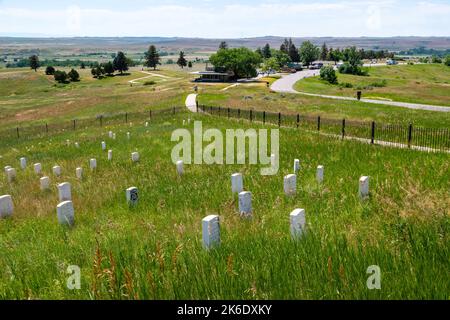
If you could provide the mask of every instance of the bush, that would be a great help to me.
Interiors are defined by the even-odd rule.
[[[340,83],[339,86],[341,88],[353,88],[353,84],[346,82],[342,83]]]
[[[444,64],[447,66],[450,66],[450,55],[447,55],[445,58]]]
[[[55,81],[59,82],[60,83],[65,83],[67,80],[68,76],[66,72],[64,71],[60,71],[58,70],[54,72],[54,77]]]
[[[79,80],[80,77],[78,72],[74,69],[72,69],[68,74],[68,76],[72,82],[80,81]]]
[[[48,75],[54,75],[55,71],[55,68],[52,66],[47,66],[46,71],[45,69],[45,74]]]
[[[156,83],[156,82],[152,80],[144,82],[144,84],[142,85],[148,86],[157,84]]]
[[[338,82],[336,74],[334,68],[330,66],[325,66],[320,69],[320,78],[330,83],[331,84],[337,84]]]
[[[372,87],[386,87],[387,83],[387,82],[384,78],[382,81],[378,82],[374,82],[369,85]]]
[[[432,59],[432,63],[435,64],[440,64],[442,63],[442,59],[441,58],[437,56],[433,56]]]
[[[362,68],[358,66],[352,66],[348,63],[343,63],[339,68],[339,72],[342,74],[350,74],[355,75],[364,76],[368,75],[368,72],[366,68]]]

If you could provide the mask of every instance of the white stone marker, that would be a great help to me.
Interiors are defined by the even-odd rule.
[[[183,175],[184,171],[183,165],[183,161],[181,160],[180,160],[176,162],[176,168],[178,175],[181,175],[179,176]]]
[[[35,165],[34,163],[34,170],[36,174],[41,174],[42,169],[42,165],[40,163],[36,163]]]
[[[284,177],[284,193],[289,196],[290,195],[295,195],[296,191],[296,175],[294,174],[289,174]]]
[[[300,169],[300,160],[298,159],[294,159],[294,174],[297,174]]]
[[[202,219],[202,232],[203,244],[204,248],[208,250],[215,246],[220,246],[220,230],[219,215],[209,215]]]
[[[116,138],[116,134],[114,132],[113,134],[113,140],[117,139]]]
[[[72,201],[63,201],[57,205],[57,217],[59,224],[64,225],[73,226],[74,222],[74,210]]]
[[[111,131],[109,131],[109,138],[113,138],[113,132]]]
[[[4,218],[13,214],[13,206],[12,197],[9,195],[2,195],[4,196],[0,196],[0,218]]]
[[[231,185],[232,193],[239,193],[243,191],[243,177],[241,173],[235,173],[231,175]]]
[[[130,139],[130,132],[127,132],[127,138]]]
[[[135,187],[131,187],[126,190],[126,195],[127,203],[130,205],[136,205],[138,201],[138,189]]]
[[[108,160],[111,161],[112,159],[112,150],[108,150]]]
[[[324,166],[320,165],[317,168],[316,175],[316,179],[319,184],[323,182],[324,176]]]
[[[365,198],[369,196],[369,177],[367,176],[362,176],[359,180],[359,196],[364,199]]]
[[[148,122],[145,122],[145,127],[148,127]]]
[[[16,170],[13,168],[9,168],[7,171],[7,178],[9,183],[13,182],[16,178]]]
[[[80,179],[81,181],[83,174],[83,168],[79,167],[77,168],[76,169],[76,175],[77,179]]]
[[[70,140],[66,140],[66,145],[69,146],[70,146]]]
[[[10,166],[6,166],[4,167],[5,175],[7,175],[8,168],[9,169],[13,167]]]
[[[75,142],[75,147],[78,148],[80,147],[78,142]]]
[[[49,189],[50,187],[50,181],[49,177],[45,176],[41,178],[40,179],[40,187],[41,191],[44,191]]]
[[[140,157],[139,158],[139,154],[138,152],[134,152],[131,154],[131,158],[133,162],[138,162]]]
[[[103,140],[101,143],[102,150],[106,150],[106,144]]]
[[[27,161],[25,157],[21,157],[23,158],[20,158],[20,164],[22,169],[25,169],[27,165]]]
[[[247,191],[243,191],[239,193],[239,211],[241,216],[251,217],[252,213],[252,196],[251,192]]]
[[[305,210],[303,209],[294,209],[290,214],[290,230],[292,238],[300,238],[306,230],[306,223]]]
[[[97,167],[97,163],[96,159],[92,158],[91,160],[90,158],[90,168],[91,170],[95,170]]]
[[[61,202],[65,201],[72,200],[71,195],[71,187],[70,183],[65,182],[58,185],[59,201]]]
[[[55,166],[51,169],[53,169],[53,174],[58,177],[61,175],[61,167],[59,166]]]

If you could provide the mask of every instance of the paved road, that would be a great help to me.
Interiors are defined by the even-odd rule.
[[[353,97],[337,96],[325,95],[308,93],[304,92],[298,92],[293,88],[296,82],[300,80],[305,78],[319,75],[319,70],[304,70],[296,73],[287,75],[276,81],[271,85],[271,89],[276,92],[287,93],[293,93],[305,95],[309,96],[320,97],[330,99],[353,101],[357,101],[357,99]],[[360,99],[361,102],[376,104],[389,105],[398,107],[402,107],[412,109],[416,109],[432,111],[446,112],[450,112],[450,107],[432,105],[401,102],[381,100],[369,99]]]

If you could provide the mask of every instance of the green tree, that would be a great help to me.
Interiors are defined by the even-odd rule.
[[[267,43],[262,49],[262,57],[266,59],[267,59],[272,57],[270,45]]]
[[[447,55],[445,58],[444,63],[446,66],[450,66],[450,55]]]
[[[85,69],[86,67],[84,62],[81,62],[80,67],[81,69]]]
[[[228,49],[228,45],[226,41],[222,41],[219,46],[219,50],[222,49]]]
[[[336,74],[334,68],[331,66],[325,66],[321,68],[320,73],[320,78],[330,83],[331,84],[337,84],[338,82]]]
[[[182,69],[187,66],[187,60],[185,58],[184,52],[182,51],[180,51],[179,57],[177,61],[177,63]],[[224,50],[226,49],[222,49],[220,50]]]
[[[55,72],[55,68],[52,66],[47,66],[45,72],[46,75],[54,75]]]
[[[214,54],[210,58],[210,62],[215,66],[216,70],[229,71],[234,72],[234,78],[255,77],[257,74],[257,69],[262,61],[261,56],[251,50],[247,48],[242,47],[242,48],[223,49],[219,50]]]
[[[321,60],[323,61],[327,60],[328,56],[329,58],[328,52],[329,54],[329,51],[327,47],[326,43],[324,43],[321,48],[320,57]]]
[[[124,53],[120,51],[119,51],[113,61],[114,70],[117,71],[118,71],[122,74],[124,72],[128,70],[128,62],[126,57]]]
[[[192,62],[190,60],[188,63],[188,68],[192,68],[193,66]]]
[[[312,42],[308,41],[304,41],[299,49],[302,63],[308,66],[314,61],[318,59],[319,55],[319,48],[315,46]]]
[[[102,68],[105,74],[108,74],[106,75],[111,76],[114,72],[114,68],[113,63],[109,61],[109,62],[102,64]]]
[[[61,71],[57,70],[56,72],[55,70],[54,77],[55,81],[59,82],[60,83],[65,83],[67,80],[68,76],[66,72],[65,71]]]
[[[33,55],[29,57],[29,64],[31,69],[35,70],[35,73],[37,70],[40,66],[39,59],[37,55]]]
[[[262,70],[264,73],[268,73],[272,71],[278,71],[280,68],[280,66],[276,58],[275,57],[271,57],[271,58],[265,60],[262,65]]]
[[[291,60],[288,54],[280,50],[273,50],[272,53],[272,58],[273,56],[276,60],[278,64],[279,68],[281,68],[287,65]]]
[[[151,45],[148,50],[145,54],[145,66],[153,69],[156,70],[157,65],[161,65],[160,58],[160,56],[156,49],[157,48],[153,45]]]
[[[75,82],[79,81],[80,75],[79,77],[79,73],[74,69],[70,69],[72,70],[66,75],[69,77],[70,81]]]
[[[288,54],[292,62],[300,62],[300,55],[298,50],[294,44],[292,42],[290,38],[290,44],[288,52]]]
[[[436,64],[440,64],[442,63],[442,59],[441,58],[437,56],[433,56],[432,58],[432,62],[430,63]]]

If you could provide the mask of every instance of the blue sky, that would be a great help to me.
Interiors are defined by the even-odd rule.
[[[0,0],[0,35],[15,36],[19,35],[52,36],[169,36],[219,38],[251,37],[268,35],[287,36],[340,36],[344,37],[363,36],[450,36],[450,0],[362,0],[316,0],[304,1],[286,0],[282,1],[268,0],[215,1],[211,0],[171,1],[136,0],[134,1],[96,0],[52,1],[45,0],[35,1]]]

